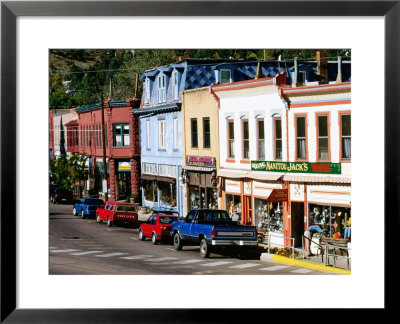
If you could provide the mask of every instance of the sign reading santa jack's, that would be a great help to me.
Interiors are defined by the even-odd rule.
[[[323,163],[301,162],[285,162],[269,161],[265,161],[251,160],[251,170],[254,171],[284,172],[297,173],[312,173],[335,174],[341,174],[341,163]]]

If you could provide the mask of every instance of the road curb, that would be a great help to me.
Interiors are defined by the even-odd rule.
[[[275,255],[267,253],[262,253],[260,260],[272,261],[275,262],[292,266],[306,268],[313,270],[320,271],[350,275],[351,274],[351,270],[342,269],[315,263],[302,260],[298,260],[278,255]]]

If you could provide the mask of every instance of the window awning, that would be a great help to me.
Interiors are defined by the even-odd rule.
[[[328,175],[318,175],[312,174],[314,175],[296,174],[286,174],[288,175],[284,175],[283,180],[285,181],[298,182],[319,183],[351,183],[351,177],[342,176]]]
[[[182,169],[184,170],[198,172],[205,172],[210,173],[216,170],[215,168],[206,167],[194,166],[183,166]]]
[[[230,178],[247,178],[257,180],[278,181],[279,181],[282,176],[283,178],[283,173],[275,173],[251,171],[241,170],[236,171],[230,170],[218,170],[217,175],[217,176],[221,177]]]
[[[175,183],[176,181],[176,179],[174,178],[149,174],[142,174],[141,177],[142,179],[147,180],[162,181],[166,182]]]
[[[181,103],[173,103],[169,104],[166,104],[154,106],[155,107],[143,108],[133,109],[133,111],[134,115],[139,116],[150,114],[165,113],[179,111],[181,110]]]

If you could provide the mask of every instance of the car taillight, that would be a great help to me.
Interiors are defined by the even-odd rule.
[[[168,229],[168,227],[164,226],[163,225],[161,229],[164,231]]]
[[[215,230],[211,230],[211,233],[210,231],[211,238],[214,238],[215,236]]]
[[[55,194],[55,198],[58,198],[59,196],[59,194]]]

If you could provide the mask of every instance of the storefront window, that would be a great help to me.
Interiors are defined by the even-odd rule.
[[[255,206],[255,225],[259,228],[263,228],[268,231],[272,232],[283,233],[283,216],[281,208],[282,208],[282,203],[268,203],[266,199],[254,198]]]
[[[200,196],[199,187],[195,186],[190,186],[189,189],[189,199],[190,209],[195,209],[200,208]]]
[[[176,206],[176,188],[174,184],[169,182],[160,181],[159,183],[158,181],[158,187],[160,191],[160,200],[162,204],[171,205],[172,207]]]
[[[143,182],[143,186],[145,198],[145,200],[153,202],[156,202],[157,200],[157,187],[155,183],[155,181],[149,180],[144,180]]]
[[[324,232],[324,235],[328,237],[343,238],[345,229],[348,225],[348,221],[351,216],[351,208],[347,207],[342,207],[326,205],[310,204],[308,206],[308,226],[315,225],[319,225]]]
[[[233,213],[236,211],[239,216],[241,216],[241,200],[239,195],[226,194],[226,200],[225,198],[226,204],[226,209],[230,217],[232,217]]]

